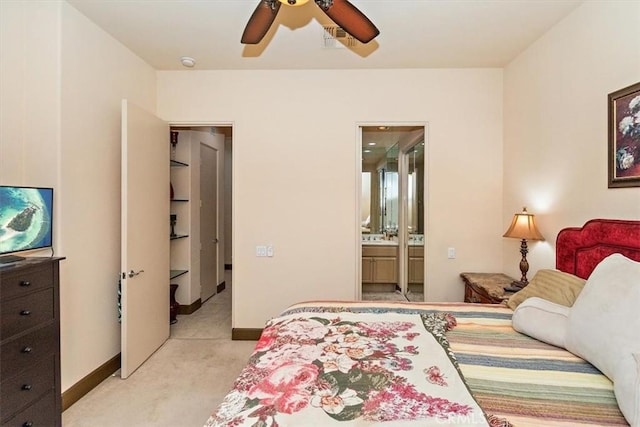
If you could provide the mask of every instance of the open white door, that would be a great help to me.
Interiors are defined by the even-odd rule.
[[[121,328],[121,378],[127,378],[154,352],[169,338],[169,272],[170,268],[169,227],[170,200],[169,189],[169,126],[150,113],[123,100],[122,105],[121,238],[122,319]]]

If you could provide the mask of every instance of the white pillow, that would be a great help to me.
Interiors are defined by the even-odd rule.
[[[561,348],[565,348],[565,337],[567,332],[570,307],[562,305],[537,297],[530,297],[520,304],[513,313],[512,320],[512,325],[515,330],[539,340]]]
[[[590,362],[613,381],[615,393],[619,408],[632,427],[640,427],[640,370],[639,366],[640,342],[640,317],[637,313],[640,307],[640,263],[631,260],[620,254],[613,254],[604,259],[595,268],[570,311],[565,345],[568,350]]]

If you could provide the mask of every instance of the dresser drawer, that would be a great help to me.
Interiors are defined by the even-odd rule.
[[[48,288],[38,292],[32,293],[9,300],[6,300],[0,303],[0,317],[1,323],[0,336],[4,340],[16,334],[54,319],[54,292],[53,288]]]
[[[60,425],[60,415],[56,408],[55,392],[52,390],[34,403],[9,419],[1,423],[1,427],[23,427],[27,426],[38,427],[47,427]]]
[[[32,368],[22,372],[13,378],[0,383],[0,408],[3,408],[1,413],[19,411],[28,406],[47,392],[54,389],[55,384],[54,380],[55,376],[55,356],[51,356],[34,365]]]
[[[0,300],[5,300],[31,292],[35,290],[53,287],[54,280],[52,263],[44,265],[40,265],[30,268],[17,268],[14,270],[3,272],[2,276],[0,296]]]
[[[58,325],[52,321],[50,325],[34,331],[30,333],[8,341],[3,344],[0,349],[0,377],[4,380],[14,376],[23,371],[32,367],[37,363],[47,357],[59,351],[59,346]]]

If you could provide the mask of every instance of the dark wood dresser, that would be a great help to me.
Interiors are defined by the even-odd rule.
[[[59,261],[65,258],[30,257],[16,263],[0,267],[0,425],[29,427],[46,426],[61,426],[60,338],[59,316]]]

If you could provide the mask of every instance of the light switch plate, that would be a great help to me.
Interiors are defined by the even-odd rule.
[[[456,249],[453,247],[449,247],[448,250],[448,259],[455,259],[456,257]]]
[[[259,245],[257,246],[256,247],[256,257],[266,257],[267,255],[267,247],[263,245]]]

